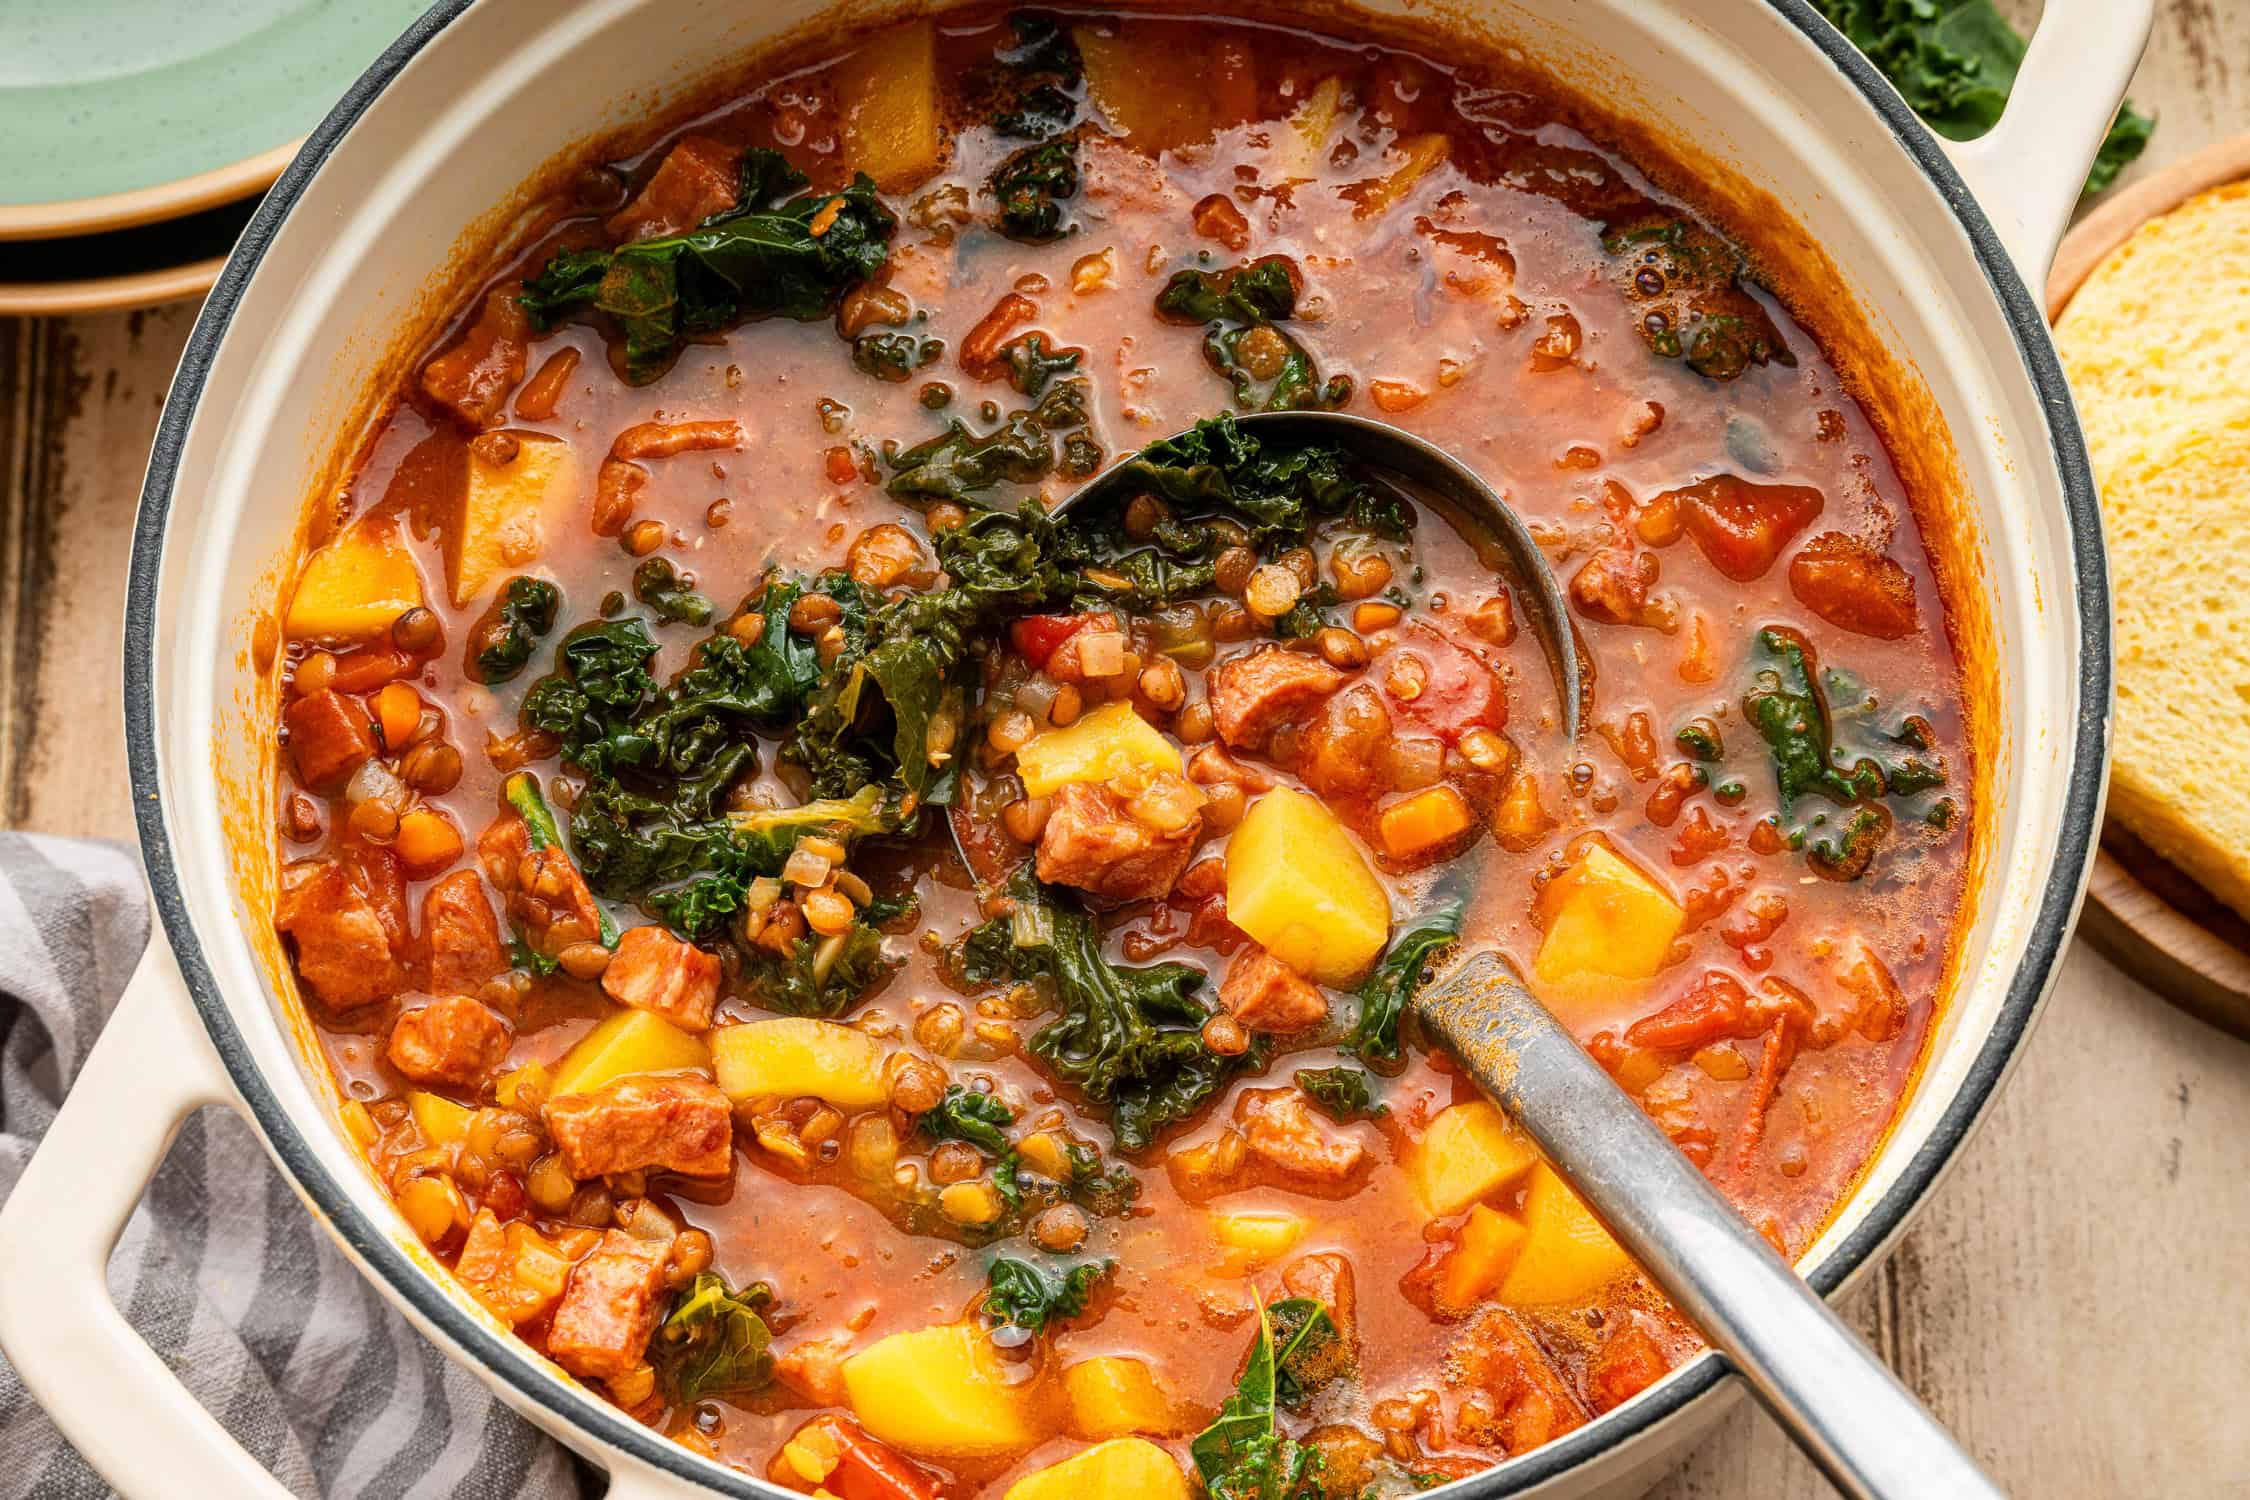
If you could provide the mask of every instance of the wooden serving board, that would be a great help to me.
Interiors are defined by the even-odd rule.
[[[2250,924],[2112,819],[2104,827],[2080,927],[2089,939],[2137,978],[2185,1010],[2222,1029],[2250,1039]],[[2046,288],[2046,312],[2052,323],[2097,265],[2144,224],[2208,189],[2250,177],[2250,133],[2215,143],[2125,188],[2077,223],[2059,247]]]

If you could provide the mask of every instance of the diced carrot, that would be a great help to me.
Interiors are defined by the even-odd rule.
[[[1441,784],[1412,795],[1382,811],[1378,820],[1378,831],[1386,853],[1395,860],[1413,859],[1449,845],[1475,825],[1473,816],[1462,794],[1449,784]]]

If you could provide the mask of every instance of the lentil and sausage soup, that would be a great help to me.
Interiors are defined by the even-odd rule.
[[[312,520],[282,626],[278,923],[342,1091],[342,1120],[411,1227],[491,1316],[637,1419],[727,1466],[839,1499],[1393,1496],[1480,1471],[1633,1398],[1699,1345],[1570,1188],[1405,1015],[1412,991],[1469,945],[1499,950],[1754,1226],[1792,1255],[1818,1235],[1877,1148],[1911,1082],[1945,984],[1970,850],[1972,747],[1939,571],[1875,424],[1785,297],[1723,231],[1534,83],[1468,56],[1233,19],[966,10],[791,56],[632,157],[587,164],[458,302]],[[1314,408],[1387,419],[1463,455],[1523,514],[1563,581],[1590,675],[1585,736],[1566,743],[1542,641],[1493,540],[1394,478],[1239,416]],[[1129,500],[1054,510],[1079,484],[1122,464]]]

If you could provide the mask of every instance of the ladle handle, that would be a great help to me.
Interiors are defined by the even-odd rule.
[[[1449,1046],[1488,1094],[1519,1122],[1685,1316],[1741,1371],[1779,1422],[1844,1494],[1858,1500],[1995,1500],[2003,1494],[1919,1402],[1730,1204],[1492,953],[1474,956],[1421,995],[1415,1005],[1424,1026]]]

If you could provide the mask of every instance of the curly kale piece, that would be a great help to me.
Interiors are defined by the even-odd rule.
[[[703,626],[709,623],[715,610],[711,600],[682,581],[670,560],[658,556],[645,559],[636,567],[632,580],[634,597],[662,621]]]
[[[895,499],[976,504],[974,496],[1001,483],[1032,485],[1056,467],[1055,445],[1050,433],[1084,428],[1088,420],[1086,381],[1076,377],[1054,382],[1032,406],[1011,412],[990,433],[978,434],[957,418],[950,422],[946,432],[913,447],[886,454],[894,474],[885,489]]]
[[[1743,713],[1767,744],[1773,760],[1781,809],[1787,813],[1801,796],[1817,794],[1845,807],[1883,794],[1882,769],[1865,758],[1844,769],[1834,764],[1833,731],[1828,705],[1813,674],[1811,646],[1796,631],[1782,627],[1761,629],[1757,638],[1761,661],[1755,672],[1753,689],[1743,698]]]
[[[1653,354],[1680,359],[1698,374],[1720,382],[1735,380],[1752,367],[1775,363],[1792,368],[1796,361],[1766,309],[1745,287],[1746,260],[1728,241],[1690,218],[1652,205],[1648,215],[1604,234],[1604,249],[1616,259],[1616,278],[1625,297],[1637,313],[1636,326]]]
[[[1201,421],[1183,435],[1153,443],[1125,462],[1139,484],[1185,513],[1224,513],[1242,522],[1262,547],[1300,545],[1315,519],[1342,514],[1358,527],[1395,537],[1404,535],[1408,519],[1395,498],[1356,478],[1347,455],[1339,448],[1314,443],[1287,447],[1265,443],[1224,414]]]
[[[942,358],[945,346],[942,340],[897,332],[869,332],[860,334],[852,343],[851,363],[862,372],[887,383],[904,383],[917,371]]]
[[[957,1140],[967,1142],[998,1158],[1009,1150],[1003,1130],[1014,1122],[1014,1112],[996,1097],[954,1084],[948,1086],[939,1103],[919,1117],[918,1130],[934,1140]]]
[[[743,981],[760,1006],[786,1015],[831,1018],[843,1013],[901,966],[901,961],[886,955],[879,930],[861,920],[834,940],[798,939],[786,955],[777,955],[761,946],[750,950],[742,971]]]
[[[1291,1307],[1305,1298],[1258,1308],[1258,1328],[1243,1374],[1214,1421],[1194,1438],[1189,1449],[1209,1500],[1297,1500],[1311,1493],[1322,1465],[1319,1451],[1289,1438],[1278,1428],[1277,1411],[1289,1393],[1301,1398],[1307,1389],[1301,1378],[1283,1373],[1306,1345],[1337,1344],[1335,1326],[1318,1303],[1310,1303],[1317,1317]],[[1285,1307],[1299,1320],[1285,1337],[1276,1328]]]
[[[1046,334],[1035,331],[1010,341],[1000,349],[1000,353],[1006,365],[1011,386],[1028,399],[1039,399],[1051,379],[1076,372],[1085,351],[1074,348],[1048,350],[1045,345]]]
[[[1064,892],[1038,883],[1026,865],[1008,886],[1014,910],[975,929],[962,946],[962,969],[974,981],[1046,975],[1052,982],[1061,1014],[1033,1036],[1029,1047],[1090,1100],[1107,1105],[1120,1150],[1142,1151],[1168,1126],[1187,1118],[1251,1057],[1223,1058],[1203,1045],[1200,1030],[1210,1011],[1195,994],[1207,977],[1201,969],[1180,963],[1138,967],[1111,964],[1102,952],[1100,933],[1092,919]]]
[[[1398,937],[1359,991],[1359,1015],[1346,1045],[1368,1065],[1395,1070],[1401,1058],[1399,1024],[1433,954],[1459,939],[1465,902],[1456,898],[1433,915]]]
[[[561,603],[560,589],[550,581],[519,575],[509,580],[472,638],[480,643],[472,661],[474,680],[490,685],[509,682],[523,671],[538,641],[554,629]]]
[[[1156,312],[1170,321],[1207,324],[1203,347],[1207,363],[1234,386],[1236,404],[1244,409],[1270,411],[1340,406],[1350,399],[1351,381],[1341,376],[1324,383],[1309,352],[1291,335],[1274,325],[1293,316],[1299,290],[1285,258],[1272,256],[1216,272],[1185,269],[1173,274],[1155,300]]]
[[[1069,228],[1064,203],[1076,195],[1081,185],[1077,141],[1070,137],[1058,137],[1019,149],[1004,160],[989,177],[988,188],[998,202],[996,228],[1008,238],[1029,243],[1045,243],[1061,237]]]
[[[687,337],[717,331],[749,317],[774,314],[804,321],[827,316],[842,292],[882,270],[897,220],[879,200],[873,181],[861,174],[845,189],[776,201],[806,181],[775,152],[759,150],[744,153],[738,204],[687,232],[600,250],[559,251],[525,286],[519,300],[536,328],[545,329],[572,312],[587,308],[613,317],[624,342],[626,379],[646,385],[663,374]]]
[[[1011,1325],[1037,1334],[1051,1321],[1063,1321],[1083,1313],[1094,1285],[1113,1267],[1109,1260],[1088,1260],[1063,1270],[1051,1270],[1029,1261],[1012,1257],[996,1257],[988,1269],[988,1290],[982,1310],[999,1325]]]
[[[771,1331],[761,1314],[774,1302],[771,1289],[761,1281],[734,1293],[718,1273],[705,1271],[679,1297],[649,1346],[649,1357],[667,1394],[678,1404],[691,1405],[707,1397],[741,1396],[765,1386],[772,1378]]]
[[[1371,1075],[1362,1068],[1341,1065],[1318,1069],[1299,1069],[1293,1075],[1293,1082],[1328,1116],[1339,1123],[1372,1118],[1388,1113],[1388,1107],[1376,1097]]]

